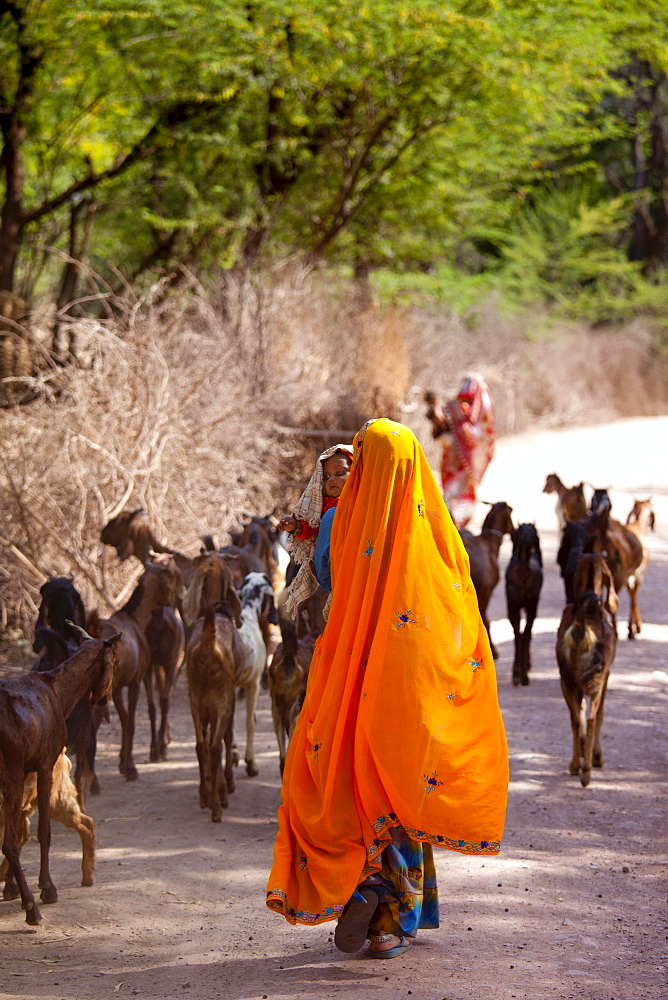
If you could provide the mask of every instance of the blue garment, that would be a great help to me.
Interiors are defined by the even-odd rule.
[[[379,903],[368,930],[372,935],[393,934],[397,936],[416,937],[418,928],[439,928],[439,905],[436,875],[431,844],[414,841],[400,825],[390,829],[392,841],[382,852],[382,868],[380,872],[367,877],[362,886],[372,888],[379,896]],[[363,899],[356,890],[355,898]]]
[[[315,574],[319,584],[325,591],[331,591],[330,543],[332,523],[336,509],[335,507],[327,511],[321,518],[316,544],[314,559]]]

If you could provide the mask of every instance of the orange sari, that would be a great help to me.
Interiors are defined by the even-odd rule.
[[[391,841],[390,828],[401,825],[412,839],[473,855],[495,854],[499,851],[506,806],[508,771],[506,740],[497,697],[495,669],[469,573],[468,558],[421,447],[409,429],[385,418],[367,423],[356,436],[353,467],[338,504],[331,536],[332,600],[327,627],[316,645],[304,704],[288,751],[278,818],[279,826],[266,903],[292,923],[314,924],[337,918],[360,882],[381,869],[381,852]]]

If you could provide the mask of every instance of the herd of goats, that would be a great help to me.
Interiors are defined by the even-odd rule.
[[[158,542],[143,510],[121,512],[102,529],[101,542],[114,547],[121,561],[135,556],[145,569],[126,605],[105,619],[86,610],[71,578],[51,578],[43,585],[33,648],[41,657],[30,671],[0,682],[0,830],[4,827],[0,873],[6,901],[20,896],[28,924],[37,925],[42,918],[20,863],[20,852],[30,835],[30,816],[39,809],[40,889],[43,903],[57,902],[57,891],[49,872],[50,818],[78,831],[82,845],[82,885],[93,885],[95,858],[95,822],[85,813],[85,795],[100,792],[95,770],[96,734],[111,696],[121,724],[120,772],[129,781],[138,778],[133,753],[136,708],[142,683],[147,695],[151,734],[150,761],[165,759],[169,742],[169,707],[181,663],[185,663],[200,775],[199,802],[218,823],[234,785],[234,766],[238,761],[234,732],[236,694],[242,690],[246,706],[245,770],[250,777],[258,773],[254,755],[255,712],[260,686],[268,687],[282,773],[288,743],[302,704],[315,640],[324,627],[325,594],[319,591],[301,605],[296,623],[281,612],[294,566],[286,563],[274,518],[251,518],[229,545],[219,549],[208,536],[199,555],[192,559]],[[631,599],[629,639],[641,630],[637,596],[649,559],[645,533],[655,524],[650,500],[636,501],[625,525],[612,518],[608,491],[595,490],[588,509],[582,484],[567,489],[557,475],[549,475],[543,492],[556,493],[562,533],[558,557],[567,603],[557,633],[556,652],[562,690],[569,709],[573,732],[573,754],[569,770],[587,786],[593,767],[602,766],[600,735],[606,686],[615,651],[618,592],[626,585]],[[540,543],[534,524],[512,525],[512,508],[502,502],[491,505],[478,536],[462,529],[483,622],[489,634],[488,603],[500,577],[499,552],[504,535],[512,537],[513,552],[505,576],[509,618],[516,636],[512,684],[529,685],[531,632],[544,579]],[[279,625],[282,639],[271,655],[272,625]],[[153,686],[161,709],[159,725]]]

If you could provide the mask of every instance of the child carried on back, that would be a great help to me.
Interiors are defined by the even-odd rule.
[[[326,511],[336,506],[352,464],[353,450],[351,445],[338,444],[326,450],[319,456],[313,475],[299,500],[292,508],[292,514],[283,517],[279,524],[279,529],[288,532],[290,536],[287,547],[293,560],[299,567],[297,574],[289,586],[286,610],[291,617],[296,618],[298,606],[318,589],[318,584],[311,566],[321,518]]]

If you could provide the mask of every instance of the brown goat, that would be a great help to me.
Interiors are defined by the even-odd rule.
[[[652,507],[652,497],[645,500],[634,499],[634,505],[627,518],[626,530],[635,535],[642,547],[642,556],[641,561],[631,578],[627,582],[632,604],[631,612],[632,620],[629,624],[637,634],[641,632],[642,623],[638,603],[638,593],[650,560],[650,554],[646,539],[648,530],[654,531],[655,523],[655,517]]]
[[[310,665],[314,649],[315,637],[309,633],[298,640],[296,625],[290,620],[280,619],[282,641],[275,650],[269,669],[269,687],[272,709],[272,717],[279,750],[279,766],[283,775],[288,742],[291,737],[304,698]]]
[[[155,735],[155,707],[152,701],[152,685],[146,675],[150,673],[151,656],[146,634],[146,630],[155,609],[175,606],[178,594],[178,578],[172,566],[159,563],[151,563],[147,567],[126,605],[107,619],[100,619],[96,611],[89,615],[89,631],[101,638],[108,638],[113,632],[121,632],[121,638],[118,647],[118,664],[114,673],[112,697],[121,722],[122,739],[119,763],[119,771],[128,781],[137,779],[137,770],[133,760],[132,751],[134,737],[136,708],[141,685],[145,684],[152,729],[152,745],[158,745]],[[124,688],[128,689],[126,709],[123,693]]]
[[[587,514],[587,506],[584,494],[584,482],[570,488],[565,486],[557,474],[553,473],[547,476],[542,492],[547,494],[558,493],[556,508],[560,528],[564,527],[567,520],[578,521]]]
[[[70,776],[72,763],[64,751],[57,759],[54,767],[50,803],[50,817],[70,829],[74,829],[80,836],[82,848],[82,886],[92,886],[94,882],[95,856],[95,821],[83,812],[79,805],[76,787]],[[22,809],[19,840],[19,853],[30,837],[30,819],[37,808],[37,774],[32,772],[27,775],[24,783]],[[19,895],[19,890],[13,875],[8,873],[9,865],[4,858],[0,868],[0,882],[6,879],[3,895],[4,900],[16,899]],[[0,842],[4,834],[5,824],[4,805],[0,800]]]
[[[272,536],[273,526],[270,518],[252,517],[240,532],[229,532],[233,545],[243,549],[250,554],[256,557],[262,565],[261,572],[265,572],[274,586],[276,585],[279,569],[278,561],[275,554],[276,542]]]
[[[187,635],[199,617],[203,616],[207,608],[215,605],[226,600],[231,607],[233,619],[237,627],[241,627],[241,601],[235,583],[235,579],[229,562],[218,551],[206,551],[193,559],[193,572],[183,602],[183,612]]]
[[[619,602],[612,574],[603,553],[583,553],[578,560],[573,579],[574,601],[577,601],[578,596],[586,591],[591,591],[601,598],[605,608],[611,616],[614,629],[616,625],[616,614],[618,610]]]
[[[498,659],[498,651],[491,639],[489,620],[487,616],[487,608],[493,591],[499,580],[499,571],[498,560],[500,547],[504,534],[513,535],[514,529],[511,517],[512,509],[505,501],[493,504],[483,523],[480,535],[475,536],[465,528],[459,531],[469,557],[471,578],[476,592],[480,613],[489,637],[493,657]]]
[[[640,631],[642,623],[638,605],[638,593],[644,570],[646,546],[637,525],[625,526],[610,516],[610,506],[603,505],[588,519],[586,550],[596,552],[604,553],[613,578],[615,589],[618,595],[626,585],[630,598],[630,609],[628,627],[628,638],[633,640]],[[641,576],[639,581],[636,574],[640,571]]]
[[[147,693],[151,733],[150,762],[167,759],[167,747],[171,740],[169,721],[171,702],[182,661],[185,645],[185,630],[180,616],[173,607],[162,607],[154,610],[145,631],[150,651],[151,665],[144,682]],[[153,556],[152,562],[166,565],[174,577],[178,604],[180,604],[183,587],[181,574],[172,557],[163,554]],[[153,687],[155,681],[161,718],[159,730],[154,709]]]
[[[556,652],[562,690],[570,713],[573,738],[573,751],[569,769],[572,776],[579,773],[582,786],[586,787],[590,783],[592,766],[601,768],[603,761],[600,738],[604,712],[604,704],[610,668],[616,652],[616,636],[599,597],[591,591],[586,591],[577,598],[576,603],[567,605],[563,612],[557,635]],[[586,697],[590,699],[588,715]]]
[[[190,705],[194,724],[200,777],[199,790],[199,803],[201,808],[210,809],[212,822],[221,822],[222,810],[228,806],[228,794],[234,791],[232,748],[234,715],[236,698],[236,677],[239,640],[236,626],[231,617],[230,603],[222,602],[216,606],[222,612],[218,614],[215,606],[209,605],[193,626],[186,649],[186,664]],[[226,750],[224,772],[222,766],[222,746],[224,741]]]
[[[109,521],[101,531],[100,540],[105,544],[115,548],[119,558],[123,562],[133,555],[144,565],[153,553],[165,553],[172,556],[182,575],[184,584],[188,584],[192,570],[192,559],[164,545],[157,539],[148,523],[146,512],[142,508],[132,511],[125,511]]]
[[[19,677],[0,681],[0,790],[4,798],[5,828],[2,850],[12,875],[18,886],[27,923],[35,926],[42,918],[20,863],[20,848],[25,777],[31,772],[37,772],[37,796],[39,812],[38,834],[40,845],[40,865],[39,884],[42,902],[53,903],[59,898],[49,870],[50,826],[50,806],[54,767],[67,741],[66,719],[79,699],[89,696],[95,701],[107,699],[117,655],[113,647],[120,636],[114,633],[103,642],[87,637],[77,652],[54,670],[40,673],[32,671]]]

